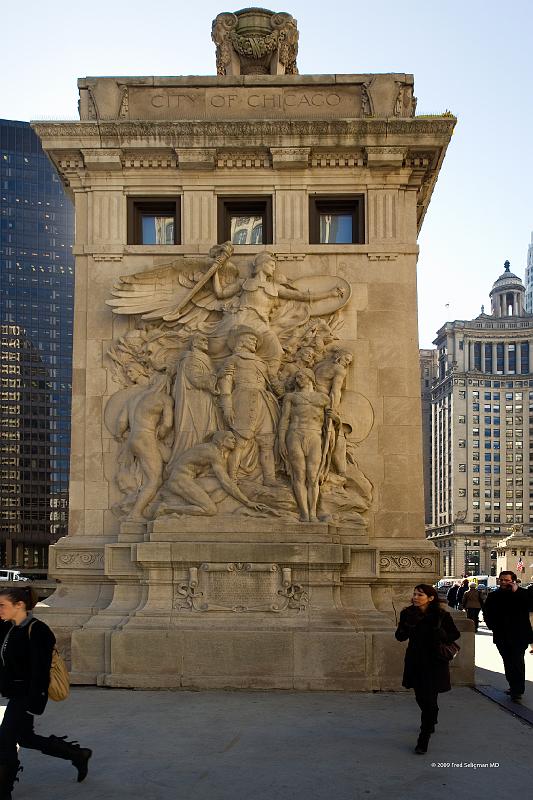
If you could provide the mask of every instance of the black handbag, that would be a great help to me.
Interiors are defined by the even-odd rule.
[[[437,655],[439,659],[448,662],[453,660],[457,656],[460,651],[460,645],[455,642],[449,642],[439,641],[437,644]],[[438,635],[440,636],[442,632],[442,621],[440,618],[437,628]]]
[[[439,659],[445,661],[452,661],[458,654],[460,650],[460,646],[454,642],[448,643],[440,642],[437,649]]]

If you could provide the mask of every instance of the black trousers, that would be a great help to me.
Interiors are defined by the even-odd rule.
[[[18,761],[17,754],[17,743],[22,747],[41,751],[46,750],[49,743],[49,738],[37,735],[34,731],[34,716],[26,711],[26,702],[24,698],[13,698],[8,701],[3,720],[0,726],[0,764],[8,765]]]
[[[504,640],[495,640],[494,642],[503,660],[505,675],[509,685],[511,695],[522,695],[525,690],[525,670],[524,653],[527,646],[521,643],[517,643]]]
[[[438,693],[435,686],[428,685],[414,687],[416,701],[421,711],[421,729],[426,731],[438,722],[438,714],[439,710],[438,703]]]
[[[478,631],[479,621],[479,617],[481,609],[479,608],[466,608],[466,614],[467,618],[473,620],[475,624],[475,630]]]

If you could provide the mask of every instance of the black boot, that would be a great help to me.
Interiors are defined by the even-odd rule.
[[[0,800],[12,800],[12,796],[11,793],[13,789],[14,782],[18,782],[17,774],[19,770],[23,769],[18,760],[17,760],[8,764],[4,764],[0,765]]]
[[[82,782],[88,774],[88,762],[92,754],[91,749],[82,747],[76,742],[67,742],[66,737],[58,737],[51,735],[41,749],[42,753],[70,761],[78,772],[77,781]]]
[[[427,728],[421,728],[415,748],[415,754],[424,754],[427,752],[431,731]]]

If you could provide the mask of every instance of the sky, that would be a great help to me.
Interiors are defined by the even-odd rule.
[[[452,111],[459,119],[419,238],[420,252],[418,266],[420,347],[429,347],[444,321],[476,317],[483,303],[489,310],[489,290],[509,259],[512,271],[523,278],[533,223],[533,59],[531,55],[533,4],[530,0],[508,0],[505,4],[491,0],[384,0],[371,4],[348,0],[288,0],[287,4],[268,6],[276,11],[287,11],[297,18],[300,35],[298,67],[301,74],[414,72],[419,115]],[[3,4],[0,61],[0,118],[21,120],[77,118],[77,77],[104,75],[187,75],[215,74],[215,48],[210,39],[211,21],[221,11],[234,11],[246,6],[199,0],[193,3],[176,0],[92,0],[88,5],[65,0],[26,0],[22,6],[12,2]]]

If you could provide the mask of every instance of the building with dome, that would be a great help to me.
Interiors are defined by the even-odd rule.
[[[496,574],[498,542],[513,533],[531,538],[533,552],[533,316],[525,311],[525,288],[521,279],[510,271],[510,264],[506,260],[503,272],[495,281],[490,292],[490,315],[483,308],[476,319],[450,321],[441,327],[434,342],[437,348],[437,359],[431,393],[431,523],[427,528],[427,534],[442,552],[442,575],[458,576],[462,574]]]

